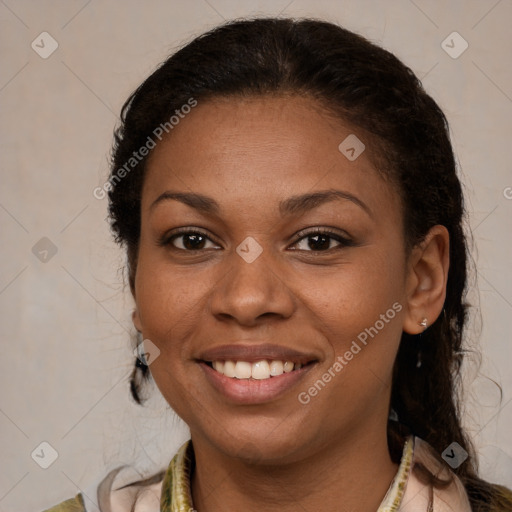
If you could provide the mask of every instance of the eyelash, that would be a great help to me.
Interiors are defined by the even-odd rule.
[[[355,246],[355,242],[351,239],[338,233],[325,228],[315,228],[311,229],[305,229],[296,234],[292,243],[294,246],[302,240],[315,235],[325,235],[334,240],[340,243],[338,246],[324,250],[307,250],[303,252],[326,253],[338,249]],[[180,228],[170,234],[163,235],[158,242],[158,246],[166,247],[171,246],[172,249],[191,253],[204,251],[204,249],[191,250],[183,249],[173,246],[172,242],[181,236],[188,235],[200,235],[212,242],[215,243],[205,232],[198,228],[185,227],[187,228]]]

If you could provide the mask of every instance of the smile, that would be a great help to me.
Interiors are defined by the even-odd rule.
[[[207,362],[207,364],[219,373],[227,377],[237,379],[248,379],[263,380],[282,375],[284,373],[289,373],[295,370],[301,369],[303,365],[292,361],[274,360],[263,360],[251,363],[247,361],[232,361],[230,360],[222,361],[217,360],[212,362]]]
[[[216,392],[220,394],[231,403],[242,404],[259,404],[275,400],[299,384],[319,361],[319,354],[311,352],[305,352],[289,347],[266,343],[249,344],[245,343],[234,343],[209,348],[198,354],[195,360],[199,365],[207,381]]]

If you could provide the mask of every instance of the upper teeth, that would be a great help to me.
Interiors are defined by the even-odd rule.
[[[302,367],[302,364],[289,361],[273,360],[269,361],[263,360],[253,363],[242,361],[213,361],[212,364],[214,369],[220,373],[228,377],[240,379],[247,379],[251,378],[260,380],[281,375]]]

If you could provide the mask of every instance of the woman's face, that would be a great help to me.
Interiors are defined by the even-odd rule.
[[[227,455],[286,462],[310,455],[350,436],[375,429],[385,432],[393,367],[406,311],[408,267],[405,253],[401,204],[394,186],[381,178],[369,159],[370,143],[354,128],[326,115],[313,99],[294,97],[267,97],[247,99],[222,99],[200,102],[153,151],[148,161],[142,196],[140,245],[135,280],[135,326],[161,351],[149,368],[166,401],[189,425],[193,439],[202,440]],[[354,134],[367,146],[358,157],[360,149]]]

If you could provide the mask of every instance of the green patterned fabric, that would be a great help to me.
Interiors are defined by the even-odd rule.
[[[161,508],[161,512],[193,512],[190,484],[190,477],[195,463],[192,444],[189,439],[180,449],[171,462],[169,466],[162,485]]]
[[[501,485],[496,484],[492,486],[499,491],[504,497],[512,503],[512,490],[508,488]],[[512,512],[512,507],[510,510],[505,512]],[[501,511],[495,511],[498,512],[503,512]]]
[[[82,496],[80,493],[73,498],[67,500],[51,508],[42,512],[85,512],[85,508]]]
[[[404,446],[399,468],[396,475],[391,484],[386,495],[381,503],[377,512],[397,512],[402,502],[412,465],[414,452],[414,436],[409,436],[406,440]]]

